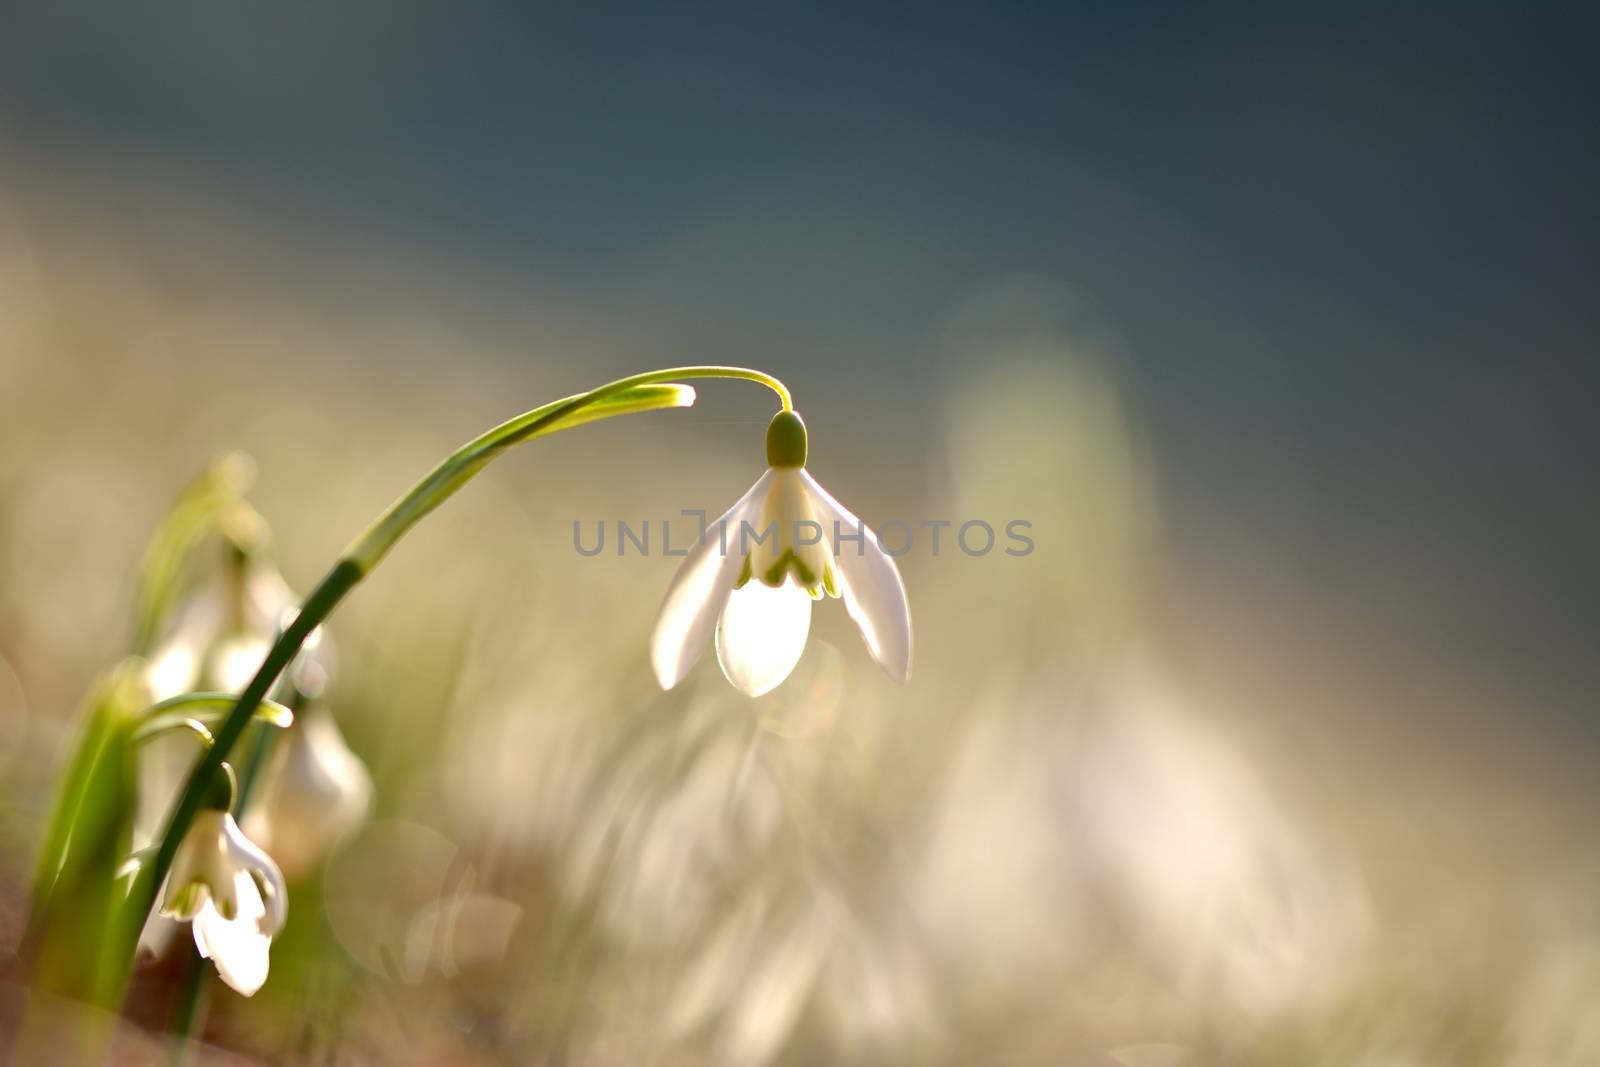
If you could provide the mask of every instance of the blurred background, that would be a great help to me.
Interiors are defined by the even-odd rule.
[[[327,708],[374,780],[371,818],[295,879],[268,986],[252,1000],[214,989],[197,1063],[572,1064],[1574,1065],[1600,1063],[1600,719],[1596,715],[1596,198],[1594,10],[1579,5],[1319,6],[1000,5],[979,11],[514,9],[476,3],[164,3],[65,3],[7,11],[0,39],[0,940],[16,943],[33,854],[83,690],[129,649],[134,576],[144,542],[180,488],[222,449],[251,453],[279,568],[302,593],[368,520],[452,446],[520,410],[634,371],[688,362],[756,365],[786,379],[812,429],[812,472],[866,521],[1031,521],[1032,555],[970,557],[920,540],[901,561],[917,630],[914,679],[902,689],[881,676],[837,604],[823,606],[796,676],[752,703],[705,664],[668,695],[650,677],[647,636],[675,560],[575,552],[571,526],[723,510],[759,475],[770,400],[745,384],[705,383],[698,406],[589,427],[509,455],[419,529],[334,619]],[[155,1062],[163,1019],[131,1012],[122,1055]]]

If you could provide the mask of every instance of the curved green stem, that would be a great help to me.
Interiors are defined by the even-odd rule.
[[[497,455],[527,440],[601,418],[668,407],[690,406],[695,398],[692,388],[667,384],[687,379],[720,378],[747,380],[764,385],[776,392],[785,411],[793,409],[791,397],[783,383],[769,375],[745,368],[707,366],[674,368],[636,375],[542,406],[503,423],[459,448],[414,486],[346,550],[345,557],[369,572],[413,525],[449,497]]]
[[[204,726],[207,720],[220,719],[232,710],[237,700],[236,694],[220,692],[195,692],[167,699],[151,706],[142,713],[142,719],[131,735],[134,743],[142,743],[171,730],[185,727],[192,721]],[[263,699],[253,713],[256,718],[278,728],[286,728],[293,724],[294,716],[291,709],[275,701]]]
[[[291,623],[284,629],[214,735],[214,743],[193,768],[170,815],[153,862],[140,866],[126,902],[116,949],[130,962],[141,930],[185,834],[199,810],[210,783],[284,669],[294,660],[306,640],[356,585],[376,567],[405,533],[462,487],[495,457],[521,442],[603,418],[693,404],[693,390],[676,382],[710,378],[747,380],[767,386],[777,394],[784,410],[793,410],[790,394],[781,381],[759,371],[739,367],[693,366],[660,370],[631,376],[540,407],[501,424],[456,450],[391,506],[347,550],[312,591]]]

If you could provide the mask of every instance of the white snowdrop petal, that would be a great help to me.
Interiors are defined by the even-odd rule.
[[[840,542],[835,559],[845,605],[875,660],[898,682],[909,679],[912,649],[911,619],[904,586],[894,561],[879,544],[875,533],[827,493],[807,471],[800,471],[827,529],[827,544],[834,545],[834,522],[842,535],[853,537],[859,530],[864,542],[858,546],[853,540]]]
[[[223,981],[242,995],[250,996],[260,989],[268,975],[271,938],[260,930],[260,921],[267,911],[250,873],[241,870],[235,873],[234,891],[239,911],[233,920],[225,919],[209,899],[204,903],[192,923],[196,948],[200,955],[212,961]]]
[[[283,927],[287,916],[287,892],[283,877],[276,866],[264,868],[255,868],[253,874],[260,879],[258,886],[263,895],[264,910],[260,923],[261,932],[269,938],[276,935]]]
[[[206,901],[206,906],[214,907],[219,914],[228,918],[236,917],[241,910],[236,888],[236,872],[232,867],[218,872],[207,882],[210,891]]]
[[[790,551],[820,580],[825,555],[823,543],[825,532],[815,513],[809,491],[796,468],[776,468],[770,471],[771,484],[761,503],[751,509],[751,530],[741,532],[744,539],[741,545],[748,548],[752,571],[755,580],[771,580],[768,571]]]
[[[281,757],[266,785],[262,800],[248,808],[242,824],[247,836],[267,849],[281,870],[290,878],[310,870],[342,839],[366,819],[371,807],[372,781],[365,766],[344,741],[331,714],[323,707],[314,705],[298,711],[280,746]]]
[[[206,810],[198,813],[176,852],[163,895],[162,913],[187,921],[194,915],[202,898],[229,891],[232,869],[225,861],[222,851],[224,813]]]
[[[747,695],[754,697],[770,691],[788,677],[803,653],[809,631],[812,599],[791,578],[775,589],[757,580],[749,581],[729,598],[716,627],[716,646],[719,663],[729,681]]]
[[[162,912],[149,916],[141,932],[137,948],[139,955],[147,959],[160,959],[164,957],[174,941],[184,922]]]
[[[202,903],[209,901],[209,891],[204,883],[195,881],[178,882],[169,880],[163,898],[160,915],[182,922],[191,920],[198,911]]]
[[[689,552],[667,591],[651,639],[652,668],[662,689],[670,689],[680,682],[704,650],[744,560],[737,550],[740,523],[756,511],[774,477],[769,469],[719,520],[707,525],[705,538]],[[720,529],[726,529],[728,552],[723,553]]]
[[[249,883],[258,909],[257,918],[262,920],[262,932],[269,937],[280,930],[286,918],[287,894],[284,877],[275,862],[261,849],[246,837],[232,816],[227,815],[224,822],[224,847],[235,885],[241,873]],[[261,891],[257,889],[257,877],[266,893],[264,904]],[[242,902],[238,914],[243,915]]]

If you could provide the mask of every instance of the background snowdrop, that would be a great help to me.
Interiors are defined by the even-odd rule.
[[[312,700],[301,705],[292,724],[274,746],[257,795],[243,819],[250,836],[272,852],[280,867],[291,879],[310,872],[331,849],[366,818],[373,802],[371,777],[361,759],[349,749],[330,711]]]

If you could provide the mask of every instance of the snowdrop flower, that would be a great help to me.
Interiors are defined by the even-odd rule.
[[[147,679],[156,700],[202,689],[235,692],[243,689],[263,661],[286,616],[299,602],[277,568],[259,556],[247,556],[230,547],[221,573],[210,576],[180,606],[165,636],[150,656]]]
[[[311,869],[337,842],[367,818],[372,796],[371,777],[362,761],[349,749],[332,716],[319,702],[300,708],[280,744],[260,801],[251,804],[243,820],[252,837],[271,849],[284,870],[294,877]]]
[[[660,685],[668,690],[681,681],[715,633],[716,654],[724,674],[735,687],[753,698],[772,690],[788,676],[800,658],[808,636],[812,601],[825,595],[842,599],[874,659],[898,682],[908,679],[911,655],[911,625],[904,588],[896,566],[870,529],[829,495],[805,469],[807,437],[803,420],[787,409],[774,417],[767,434],[768,471],[703,536],[684,562],[666,594],[652,637],[652,664]]]
[[[224,982],[244,996],[253,995],[266,981],[271,938],[281,929],[286,915],[287,896],[283,876],[272,859],[243,834],[230,812],[234,791],[232,770],[225,764],[216,788],[180,843],[167,882],[161,914],[190,923],[199,955],[212,961]]]

